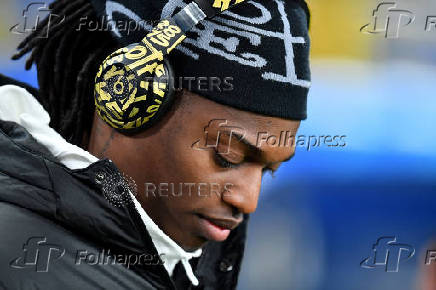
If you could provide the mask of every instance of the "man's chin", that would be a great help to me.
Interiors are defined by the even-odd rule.
[[[188,244],[182,245],[180,246],[187,252],[193,252],[199,249],[204,247],[207,244],[208,240],[202,237],[198,237],[200,236],[196,237],[195,236],[195,240]]]

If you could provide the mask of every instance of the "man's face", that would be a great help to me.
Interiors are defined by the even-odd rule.
[[[290,136],[295,136],[300,122],[265,116],[239,110],[216,103],[189,92],[184,92],[183,96],[178,97],[176,107],[156,126],[134,136],[126,136],[116,133],[104,155],[113,160],[120,170],[135,180],[138,188],[137,198],[147,213],[162,230],[187,251],[191,251],[200,247],[209,240],[224,241],[231,231],[242,221],[244,213],[252,213],[256,210],[260,189],[262,176],[265,171],[278,169],[279,165],[293,156],[295,148]],[[110,134],[107,126],[99,119],[95,119],[94,130],[98,136],[91,142],[90,151],[97,154]]]

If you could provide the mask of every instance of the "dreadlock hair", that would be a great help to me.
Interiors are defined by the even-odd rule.
[[[55,0],[49,7],[52,13],[59,16],[55,21],[50,23],[49,16],[39,24],[35,31],[22,41],[18,47],[18,52],[11,58],[15,60],[31,52],[30,56],[27,60],[25,67],[28,71],[35,62],[36,66],[39,88],[39,92],[36,98],[48,112],[51,118],[50,126],[69,142],[82,147],[84,138],[90,134],[94,112],[94,79],[99,65],[107,55],[117,49],[117,43],[108,31],[81,29],[79,23],[84,20],[89,22],[96,23],[97,15],[88,0]]]

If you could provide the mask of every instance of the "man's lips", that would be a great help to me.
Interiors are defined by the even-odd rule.
[[[220,228],[225,229],[232,230],[236,228],[242,221],[241,219],[237,220],[238,219],[228,218],[216,218],[200,214],[198,214],[200,217],[207,220],[216,226]]]
[[[204,236],[209,240],[220,241],[224,241],[229,235],[231,230],[237,227],[242,221],[242,220],[231,219],[227,218],[217,218],[199,214],[196,215],[199,217],[199,222],[201,231],[203,236]]]

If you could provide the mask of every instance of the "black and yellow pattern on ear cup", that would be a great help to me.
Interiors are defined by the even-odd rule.
[[[164,19],[140,42],[124,47],[116,51],[106,58],[100,67],[95,80],[95,99],[96,111],[103,120],[112,127],[122,132],[131,133],[147,128],[156,122],[164,113],[172,101],[174,87],[172,83],[174,76],[170,64],[164,57],[181,42],[185,39],[185,35],[172,19],[168,20]]]

